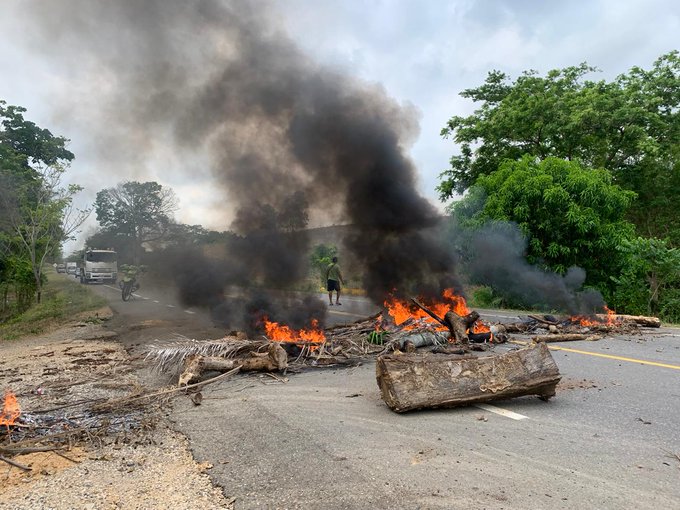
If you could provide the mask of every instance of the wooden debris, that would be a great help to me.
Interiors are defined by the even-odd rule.
[[[19,463],[13,460],[7,458],[3,456],[0,456],[0,461],[2,461],[10,465],[18,468],[24,471],[30,471],[33,469],[32,468]]]
[[[525,348],[497,355],[459,357],[455,355],[427,354],[399,354],[379,356],[376,365],[376,377],[384,401],[394,412],[403,412],[422,408],[455,407],[525,395],[537,395],[546,400],[555,395],[555,388],[561,377],[558,369],[545,343],[538,343]]]
[[[558,334],[540,335],[532,337],[531,340],[536,343],[545,343],[575,341],[596,341],[601,339],[603,337],[600,335],[586,334],[569,333],[564,334]]]
[[[661,325],[661,321],[658,317],[641,316],[637,316],[621,314],[617,314],[610,316],[603,314],[598,314],[597,318],[606,321],[612,317],[616,320],[620,320],[626,322],[631,322],[637,324],[641,326],[652,328],[659,328]]]
[[[178,385],[185,386],[190,383],[199,379],[204,372],[209,371],[227,372],[240,365],[241,371],[279,371],[284,370],[287,366],[288,355],[279,342],[272,342],[269,346],[267,353],[261,353],[251,352],[249,357],[236,359],[211,356],[192,355],[186,359],[184,369],[180,375]]]

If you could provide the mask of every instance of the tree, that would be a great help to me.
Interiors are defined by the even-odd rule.
[[[632,314],[658,315],[669,321],[676,322],[680,321],[680,249],[668,247],[668,241],[638,237],[622,242],[618,249],[626,259],[621,274],[611,278],[616,285],[610,303],[618,309]]]
[[[17,106],[7,106],[6,102],[0,101],[0,269],[3,282],[13,283],[20,311],[30,304],[35,294],[40,302],[42,287],[44,283],[43,265],[48,258],[59,252],[62,242],[72,235],[89,214],[89,210],[78,210],[73,205],[73,198],[81,189],[77,184],[62,188],[61,181],[68,164],[75,156],[65,148],[69,140],[52,135],[49,130],[41,128],[24,118],[25,109]],[[4,286],[3,309],[7,303],[7,285]]]
[[[60,186],[65,168],[55,164],[36,171],[36,185],[25,184],[14,189],[12,197],[3,192],[3,202],[12,204],[8,207],[10,214],[9,219],[14,237],[14,241],[28,258],[34,276],[37,301],[41,302],[41,295],[44,278],[43,270],[46,260],[60,248],[62,242],[72,238],[72,236],[90,214],[90,209],[81,210],[73,206],[73,197],[83,189],[79,185]]]
[[[489,221],[504,221],[516,223],[528,238],[527,260],[563,274],[572,266],[580,266],[588,272],[587,284],[605,286],[610,284],[609,274],[618,274],[622,260],[617,255],[617,246],[633,235],[633,226],[624,219],[624,214],[636,195],[613,184],[609,171],[583,168],[579,163],[551,157],[541,161],[526,155],[520,161],[507,161],[496,171],[486,176],[479,177],[468,198],[455,205],[453,210],[467,217],[467,227],[478,227]]]
[[[543,78],[535,71],[525,72],[512,83],[504,73],[492,71],[482,86],[464,91],[460,95],[481,104],[472,115],[451,117],[441,134],[460,145],[460,153],[451,157],[451,167],[443,172],[438,190],[443,201],[471,187],[480,176],[492,174],[505,159],[517,160],[527,154],[543,159],[550,156],[581,162],[585,168],[605,168],[611,171],[616,183],[639,194],[629,213],[629,217],[644,234],[670,236],[674,245],[680,243],[680,215],[675,214],[680,206],[680,195],[676,192],[680,179],[680,54],[675,50],[659,58],[648,71],[636,67],[612,81],[587,81],[585,76],[597,70],[585,64],[551,71]]]
[[[139,265],[143,244],[161,239],[167,232],[172,222],[172,214],[178,209],[178,201],[172,189],[163,186],[156,182],[143,182],[129,181],[120,184],[113,188],[108,188],[98,192],[95,202],[95,208],[97,219],[102,227],[109,232],[126,236],[134,240],[134,249],[133,264]]]

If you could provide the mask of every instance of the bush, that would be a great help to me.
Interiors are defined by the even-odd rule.
[[[610,301],[618,312],[642,315],[655,315],[666,321],[676,322],[680,321],[680,249],[670,248],[666,240],[641,237],[621,243],[618,251],[625,257],[626,263],[620,275],[611,278],[615,285]]]

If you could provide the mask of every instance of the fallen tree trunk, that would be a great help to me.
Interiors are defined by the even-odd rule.
[[[575,334],[566,333],[564,334],[558,334],[540,335],[532,337],[531,340],[536,343],[550,343],[555,342],[578,341],[594,341],[599,340],[603,337],[601,335]]]
[[[468,332],[479,318],[479,314],[474,311],[465,316],[461,316],[451,310],[445,314],[444,321],[451,333],[451,336],[456,343],[468,343]]]
[[[422,408],[455,407],[525,395],[537,395],[545,399],[555,396],[555,388],[561,377],[558,368],[545,344],[539,343],[526,348],[502,354],[478,357],[430,354],[400,354],[380,356],[376,364],[376,376],[383,400],[394,412],[403,412]]]
[[[272,342],[269,346],[267,353],[250,353],[250,356],[246,358],[228,358],[209,356],[192,355],[186,359],[183,371],[180,375],[178,385],[183,386],[199,379],[204,372],[211,371],[226,372],[240,366],[241,371],[279,371],[285,369],[287,366],[288,355],[279,342]]]
[[[604,314],[598,314],[597,317],[605,321],[612,317],[616,320],[620,320],[625,321],[632,322],[645,327],[654,328],[659,328],[661,325],[661,320],[656,317],[642,316],[638,316],[618,314],[611,316]]]

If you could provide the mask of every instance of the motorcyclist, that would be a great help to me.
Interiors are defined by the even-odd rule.
[[[137,266],[129,264],[125,264],[120,267],[124,275],[121,284],[121,288],[127,283],[132,282],[135,287],[135,291],[139,289],[139,283],[137,279],[140,275],[146,271],[146,266],[143,265]]]

